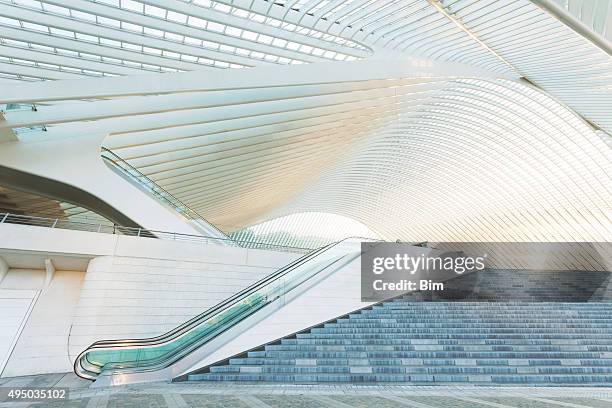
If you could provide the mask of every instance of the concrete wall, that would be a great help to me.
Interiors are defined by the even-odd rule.
[[[18,289],[0,289],[0,375],[5,377],[4,370],[21,331],[26,321],[29,310],[38,294],[38,290]]]
[[[216,344],[210,344],[208,350],[202,350],[202,358],[179,374],[191,371],[276,339],[358,309],[369,306],[374,302],[361,302],[361,277],[360,244],[345,244],[336,250],[332,249],[329,254],[324,254],[325,258],[339,261],[324,269],[320,269],[329,262],[323,261],[312,269],[321,270],[314,278],[292,293],[282,297],[267,315],[262,320],[253,315],[252,323],[246,320],[229,331],[227,338],[221,336]],[[193,360],[197,359],[195,354]]]
[[[294,254],[154,239],[6,224],[0,224],[0,258],[10,266],[8,272],[0,281],[0,372],[3,377],[43,373],[71,371],[74,357],[96,340],[159,335],[199,313],[298,257]],[[45,259],[50,259],[57,270],[46,285]]]
[[[2,375],[6,377],[43,373],[53,373],[70,371],[72,366],[68,356],[68,340],[74,312],[79,298],[84,272],[74,271],[56,271],[53,278],[47,287],[42,287],[44,283],[45,271],[35,271],[36,284],[38,296],[32,302],[33,306],[21,332]],[[4,281],[16,286],[24,286],[26,278],[23,270],[11,270]],[[11,290],[2,287],[0,289],[0,294]]]
[[[292,260],[296,255],[229,248],[222,248],[220,252],[196,257],[185,254],[179,259],[141,258],[122,256],[97,257],[91,261],[86,274],[79,302],[75,313],[70,341],[70,353],[73,358],[96,340],[150,337],[164,333],[267,275]]]

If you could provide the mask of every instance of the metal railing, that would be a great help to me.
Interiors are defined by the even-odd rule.
[[[115,153],[105,147],[101,147],[101,157],[108,163],[146,192],[151,194],[154,198],[169,206],[186,218],[200,224],[200,227],[205,228],[209,226],[223,237],[227,235],[213,225],[209,223],[199,214],[173,195]],[[206,223],[206,226],[201,225],[202,222]]]
[[[314,250],[310,248],[307,248],[277,245],[264,242],[241,240],[234,240],[227,238],[222,238],[163,231],[152,230],[143,228],[121,226],[108,223],[99,223],[77,220],[55,218],[49,218],[6,213],[0,213],[0,224],[16,224],[43,227],[111,234],[161,239],[184,242],[207,244],[215,244],[227,246],[234,246],[253,249],[261,249],[284,252],[300,253],[304,254]]]

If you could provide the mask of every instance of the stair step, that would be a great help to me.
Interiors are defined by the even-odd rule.
[[[230,365],[237,365],[241,366],[248,365],[326,365],[334,366],[345,365],[366,365],[373,366],[382,365],[425,366],[460,366],[464,365],[475,366],[589,366],[612,367],[612,359],[447,359],[443,358],[417,359],[381,359],[377,358],[363,359],[288,359],[266,358],[234,358],[230,360]]]
[[[612,324],[612,317],[608,318],[595,318],[559,316],[558,318],[536,318],[532,316],[514,317],[508,316],[502,319],[498,317],[483,318],[450,318],[446,317],[432,318],[410,318],[399,315],[395,318],[371,316],[352,317],[339,319],[333,323],[326,323],[330,325],[357,324],[392,323],[397,324],[418,324],[441,323],[454,323],[458,322],[471,324],[474,323],[503,323],[507,324],[512,323],[561,323],[598,324]]]
[[[602,357],[603,353],[593,352],[487,352],[489,351],[477,352],[441,351],[400,351],[396,352],[390,351],[356,352],[310,352],[306,351],[300,352],[268,351],[253,351],[248,353],[248,357],[274,357],[287,359],[305,358],[385,358],[445,358],[449,359],[460,358],[498,359],[496,358],[535,359],[543,358],[574,359],[592,359]]]
[[[552,385],[571,385],[608,386],[612,381],[612,375],[557,375],[553,374],[533,375],[450,375],[442,374],[438,375],[418,374],[413,375],[399,374],[375,374],[370,374],[204,374],[190,375],[188,380],[195,381],[270,382],[291,383],[335,383],[340,382],[363,383],[376,383],[385,382],[404,383],[408,382],[413,384],[426,383],[452,384],[456,383],[489,384],[511,384]]]
[[[230,359],[227,364],[210,367],[210,372],[188,376],[191,381],[277,382],[284,383],[332,383],[336,382],[373,383],[510,385],[570,385],[612,386],[612,303],[538,303],[436,302],[415,302],[396,300],[371,307],[266,346],[261,350],[248,352],[244,357]]]
[[[301,338],[295,338],[291,339],[282,339],[280,344],[293,345],[301,344],[306,345],[392,345],[429,344],[456,345],[612,345],[612,338],[596,339],[416,339],[410,338],[388,339],[357,339],[353,338],[337,339]]]
[[[527,351],[540,352],[612,352],[612,345],[599,346],[571,345],[564,346],[558,345],[438,345],[432,344],[418,345],[383,345],[377,344],[375,345],[270,345],[266,347],[266,351],[292,351],[301,352],[306,351],[310,352],[325,351],[369,352],[382,351],[500,351],[523,352]]]
[[[356,373],[393,374],[487,374],[604,374],[608,375],[612,374],[612,367],[536,366],[506,366],[502,367],[480,366],[435,366],[431,367],[419,366],[403,366],[399,365],[373,366],[320,366],[270,365],[258,366],[248,365],[242,366],[231,365],[211,367],[210,373],[275,373],[282,374],[291,373],[295,374],[308,373],[345,373],[352,374]]]
[[[396,329],[376,330],[372,329],[356,330],[318,330],[303,334],[298,334],[295,338],[353,338],[357,339],[378,338],[396,339],[403,338],[451,338],[455,339],[466,338],[488,339],[511,338],[521,338],[525,339],[532,338],[551,339],[578,338],[582,339],[595,337],[596,338],[610,338],[612,335],[612,331],[599,329],[589,330],[585,329],[582,331],[569,329],[565,332],[559,332],[543,329],[498,329],[484,330],[462,329],[429,329],[425,328],[421,329]]]

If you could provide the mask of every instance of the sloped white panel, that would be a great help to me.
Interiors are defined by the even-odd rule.
[[[3,374],[6,365],[16,343],[23,325],[24,325],[30,308],[37,295],[38,291],[34,290],[12,289],[8,289],[0,288],[0,309],[3,313],[0,313],[0,374]]]

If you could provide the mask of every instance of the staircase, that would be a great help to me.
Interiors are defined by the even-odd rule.
[[[454,384],[497,385],[565,385],[612,386],[612,303],[492,302],[450,302],[446,301],[416,302],[414,298],[408,297],[373,306],[267,346],[259,351],[251,351],[238,358],[232,358],[224,365],[213,366],[188,376],[189,381],[216,381],[302,383],[409,383],[417,385]]]

